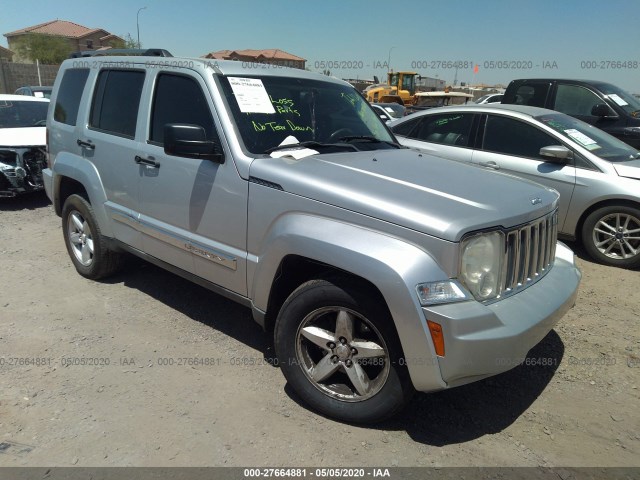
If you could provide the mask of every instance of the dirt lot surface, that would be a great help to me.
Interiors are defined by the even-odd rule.
[[[271,339],[254,323],[248,310],[153,266],[135,260],[126,271],[104,282],[91,282],[77,275],[64,248],[60,222],[43,194],[0,202],[0,359],[0,465],[7,466],[589,466],[640,466],[640,272],[616,269],[594,264],[578,251],[583,280],[577,304],[531,353],[525,364],[498,377],[432,395],[418,394],[399,418],[367,428],[340,424],[307,410],[289,390],[280,371],[266,360],[272,355]],[[193,364],[192,358],[209,359],[209,365]]]

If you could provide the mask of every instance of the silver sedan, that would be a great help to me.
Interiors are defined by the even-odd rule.
[[[426,110],[392,122],[388,125],[402,144],[443,157],[530,179],[556,189],[561,194],[558,219],[560,234],[566,238],[580,240],[592,258],[606,264],[628,268],[640,268],[640,152],[597,128],[567,115],[546,109],[517,105],[465,105]]]

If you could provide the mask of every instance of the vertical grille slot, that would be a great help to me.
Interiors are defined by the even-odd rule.
[[[502,296],[505,296],[536,281],[546,273],[554,260],[557,236],[557,211],[529,224],[510,231],[506,233],[506,240],[504,262],[502,270]]]

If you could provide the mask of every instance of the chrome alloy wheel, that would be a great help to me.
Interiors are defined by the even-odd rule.
[[[595,246],[599,252],[608,257],[614,259],[626,259],[634,257],[640,253],[640,220],[635,216],[625,213],[614,213],[603,216],[596,224],[592,233],[592,239]]]
[[[350,402],[358,402],[374,396],[382,389],[389,375],[390,367],[389,352],[381,334],[366,318],[354,311],[341,307],[334,306],[321,308],[309,313],[301,323],[296,336],[296,356],[300,367],[314,386],[324,393],[335,399]]]
[[[69,213],[67,224],[68,239],[72,251],[76,259],[84,266],[88,266],[92,264],[94,253],[94,243],[92,233],[88,224],[84,217],[76,210]]]

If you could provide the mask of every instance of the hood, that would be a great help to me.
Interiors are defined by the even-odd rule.
[[[636,179],[640,179],[640,160],[633,160],[628,162],[620,163],[613,163],[614,168],[619,176],[629,178]]]
[[[285,191],[451,241],[459,241],[464,234],[476,230],[497,227],[510,228],[538,218],[556,207],[559,195],[556,191],[532,182],[475,166],[437,157],[407,149],[312,155],[299,160],[283,158],[260,158],[252,162],[250,174],[254,178],[278,184]]]
[[[44,146],[46,143],[46,127],[25,127],[21,128],[0,128],[0,147],[13,147],[36,146]]]

